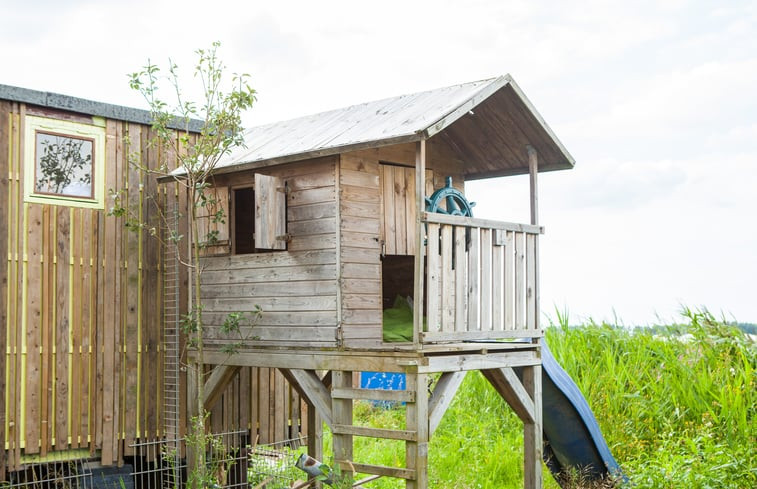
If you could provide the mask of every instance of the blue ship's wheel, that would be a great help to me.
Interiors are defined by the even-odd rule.
[[[472,208],[476,204],[473,202],[469,202],[461,192],[452,187],[452,177],[449,176],[445,178],[445,186],[436,190],[430,197],[426,197],[426,211],[431,212],[459,216],[472,217]]]

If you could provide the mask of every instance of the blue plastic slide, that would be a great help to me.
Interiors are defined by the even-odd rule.
[[[573,468],[580,471],[583,476],[589,479],[599,479],[609,476],[625,481],[622,471],[610,452],[609,448],[601,433],[595,417],[574,381],[557,362],[545,342],[542,338],[541,343],[542,351],[543,431],[545,440],[544,453],[545,460],[552,473],[557,475],[567,468]]]

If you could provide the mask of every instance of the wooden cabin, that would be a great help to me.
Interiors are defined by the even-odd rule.
[[[206,398],[210,406],[241,366],[277,367],[311,406],[310,451],[317,457],[322,457],[316,414],[332,429],[335,461],[345,470],[404,478],[408,488],[426,488],[428,442],[467,371],[480,369],[523,420],[525,433],[525,488],[541,487],[542,451],[538,248],[543,229],[538,221],[537,172],[573,168],[574,161],[510,76],[501,77],[373,102],[251,129],[246,136],[247,147],[232,154],[216,171],[213,192],[228,217],[224,223],[205,222],[204,229],[217,231],[218,242],[208,248],[201,288],[206,331],[205,361],[224,366],[206,382]],[[515,223],[478,219],[465,210],[465,181],[529,173],[531,222]],[[356,398],[406,402],[406,426],[403,431],[353,426],[352,409]],[[375,467],[353,459],[353,436],[393,439],[406,443],[406,467]],[[221,332],[221,323],[228,312],[253,312],[260,306],[261,318],[245,327],[243,347],[232,357],[222,349],[232,340]],[[406,391],[357,389],[352,374],[359,371],[402,372],[408,376]],[[386,330],[386,315],[398,303],[408,311],[399,336]]]
[[[128,233],[121,218],[107,216],[110,189],[123,189],[122,199],[147,222],[160,223],[158,205],[165,206],[165,193],[155,200],[143,197],[159,191],[158,183],[128,164],[131,157],[154,169],[162,155],[151,145],[150,113],[56,94],[0,85],[0,282],[0,477],[0,481],[28,466],[52,461],[95,460],[104,465],[120,465],[139,454],[134,443],[183,435],[186,409],[186,377],[177,370],[182,340],[167,341],[165,325],[175,324],[179,313],[186,310],[186,276],[172,269],[174,261],[147,232]],[[258,430],[260,441],[285,439],[301,430],[301,402],[278,371],[266,369],[244,369],[229,387],[230,395],[213,407],[212,427],[216,431],[240,428]],[[61,167],[62,160],[73,162],[68,171]],[[163,186],[163,192],[175,192],[174,186]]]

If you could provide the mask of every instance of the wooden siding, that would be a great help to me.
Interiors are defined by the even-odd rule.
[[[415,192],[415,145],[405,144],[341,154],[339,172],[339,184],[340,242],[339,253],[341,276],[341,321],[344,346],[354,348],[380,346],[383,340],[382,329],[382,316],[381,255],[413,255],[415,247],[415,227],[416,215]],[[434,189],[444,185],[444,175],[450,175],[459,188],[463,187],[461,163],[446,143],[436,137],[431,147],[427,173],[425,193],[430,196]]]
[[[222,395],[211,409],[210,429],[213,433],[218,433],[250,429],[251,435],[250,443],[256,442],[260,444],[272,443],[302,436],[307,430],[307,420],[308,406],[295,389],[293,389],[277,369],[271,368],[243,367],[226,387]]]
[[[127,231],[121,218],[107,216],[104,210],[24,202],[24,119],[27,113],[39,113],[38,109],[0,99],[0,327],[0,393],[0,479],[34,457],[78,458],[92,455],[108,466],[133,454],[132,443],[162,437],[164,425],[163,412],[163,254],[158,241],[147,231],[136,233]],[[160,229],[159,204],[179,194],[174,184],[161,186],[127,162],[131,157],[152,168],[162,156],[161,150],[147,143],[154,133],[148,127],[134,123],[105,120],[106,189],[123,189],[122,200],[134,214]],[[303,407],[282,376],[246,369],[234,393],[238,407],[217,411],[211,423],[264,429],[259,439],[272,441],[288,438],[301,428]],[[186,273],[182,271],[179,303],[186,312]],[[180,376],[181,410],[185,410],[186,376]],[[266,420],[270,411],[286,417],[269,426]],[[74,115],[47,110],[49,116],[66,118]],[[75,115],[76,121],[92,121],[87,116]],[[159,194],[156,200],[142,198],[148,194]],[[265,393],[256,391],[258,384],[265,385]],[[336,297],[336,287],[331,285],[331,296]],[[224,406],[231,406],[229,398],[223,398]],[[179,226],[186,231],[186,217]]]
[[[336,203],[336,158],[327,158],[269,169],[269,175],[283,180],[288,188],[287,203],[287,233],[291,236],[286,251],[205,257],[202,290],[207,347],[212,350],[237,339],[221,333],[221,325],[230,312],[254,312],[257,306],[263,310],[259,320],[243,329],[243,348],[263,345],[294,346],[336,346],[338,322],[337,304]],[[241,186],[254,183],[255,173],[241,173],[230,179],[218,178],[216,186],[232,185]]]
[[[382,338],[381,282],[380,284],[381,264],[380,258],[381,248],[379,237],[381,202],[379,185],[380,177],[380,166],[376,158],[367,158],[352,154],[341,155],[339,172],[340,256],[341,278],[341,299],[342,335],[345,347],[367,347],[380,345]]]
[[[122,219],[108,216],[103,210],[24,202],[23,177],[25,170],[23,149],[25,105],[3,103],[0,107],[1,141],[2,186],[7,187],[7,207],[0,222],[4,241],[9,247],[3,267],[8,267],[9,290],[3,296],[2,312],[9,348],[5,349],[4,365],[9,381],[4,398],[6,460],[9,471],[19,466],[24,456],[77,449],[100,454],[101,463],[110,464],[121,460],[129,443],[136,439],[161,435],[161,333],[160,254],[157,242],[146,233],[136,234],[126,232]],[[151,166],[158,155],[146,145],[150,130],[144,126],[109,120],[105,122],[106,188],[124,188],[124,200],[143,213],[143,217],[157,223],[156,203],[140,205],[142,192],[151,192],[155,187],[144,175],[130,169],[127,160],[129,152]]]

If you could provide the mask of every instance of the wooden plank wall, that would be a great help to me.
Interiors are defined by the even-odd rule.
[[[340,165],[340,256],[342,276],[342,333],[345,346],[355,348],[378,346],[382,341],[382,276],[381,255],[412,255],[415,248],[415,145],[405,144],[341,154]],[[453,184],[462,189],[464,185],[461,162],[457,160],[451,149],[441,140],[434,139],[434,144],[429,144],[429,158],[426,174],[426,195],[430,195],[434,189],[444,185],[444,176],[453,176]]]
[[[0,393],[0,442],[0,478],[34,456],[44,457],[56,452],[67,452],[73,459],[92,455],[108,466],[134,454],[131,443],[159,438],[164,428],[162,378],[163,252],[148,230],[137,233],[127,232],[121,219],[107,216],[105,211],[57,205],[25,203],[23,198],[24,164],[24,118],[27,112],[40,114],[39,109],[0,100],[0,323],[4,328],[0,340]],[[212,422],[224,429],[242,427],[261,428],[260,441],[280,440],[293,436],[301,429],[306,408],[281,375],[273,371],[246,369],[233,384],[233,397],[226,395]],[[106,189],[124,188],[123,201],[144,221],[160,226],[159,207],[167,198],[185,200],[174,185],[164,185],[159,192],[156,182],[128,163],[130,157],[152,167],[162,156],[158,147],[148,144],[154,133],[147,126],[110,120],[106,121]],[[289,197],[289,218],[295,238],[289,248],[302,251],[288,269],[321,270],[335,264],[335,210],[333,162],[330,176],[322,177],[323,162],[299,177]],[[336,296],[335,271],[330,271],[327,279],[308,282],[325,315],[311,314],[332,325],[327,337],[333,342],[335,336]],[[273,325],[300,320],[301,313],[292,313],[300,299],[275,300]],[[182,270],[180,305],[186,311],[187,274]],[[186,404],[186,377],[180,377],[182,413]],[[88,118],[70,113],[57,115],[86,122]],[[160,194],[158,199],[143,198],[150,194]],[[185,217],[179,226],[187,229]]]
[[[223,320],[229,312],[251,312],[259,305],[263,312],[258,323],[242,334],[248,338],[242,346],[336,346],[337,316],[336,251],[336,166],[334,158],[324,158],[267,170],[266,174],[284,179],[289,190],[287,197],[287,232],[292,236],[286,250],[254,254],[230,255],[226,249],[220,256],[206,257],[202,293],[207,330],[206,349],[213,350],[234,339],[218,331]],[[211,431],[220,432],[248,429],[253,433],[250,442],[262,444],[298,437],[307,432],[307,405],[276,369],[264,368],[242,368],[211,409]],[[217,176],[216,186],[246,187],[254,184],[255,172],[246,172],[232,177]],[[219,231],[233,237],[233,232],[251,232],[233,229],[232,208],[226,223],[228,227]]]
[[[287,197],[287,231],[291,236],[287,251],[209,257],[204,260],[202,295],[207,347],[211,349],[240,339],[221,333],[221,325],[230,312],[253,312],[257,305],[264,311],[252,329],[244,328],[245,346],[337,346],[337,308],[335,158],[329,158],[289,165],[270,170],[268,174],[285,179],[290,192]],[[233,175],[233,184],[242,186],[254,182],[254,172]],[[215,184],[220,186],[230,184],[219,177]],[[250,230],[233,230],[233,218],[227,224],[232,227],[232,233]]]
[[[379,163],[376,159],[362,157],[354,154],[342,155],[340,162],[340,249],[342,289],[342,333],[345,346],[353,347],[378,345],[382,342],[381,273],[381,245],[379,237],[381,210]]]
[[[307,431],[307,404],[288,383],[277,369],[244,367],[231,381],[220,398],[210,410],[210,428],[215,434],[245,430],[251,431],[250,443],[265,444],[278,442],[303,436]]]
[[[133,454],[132,443],[161,437],[163,430],[162,405],[163,253],[148,229],[135,234],[126,230],[122,219],[108,216],[104,210],[23,202],[25,113],[42,114],[37,108],[0,100],[0,324],[4,328],[0,338],[0,440],[0,479],[33,456],[43,457],[63,451],[73,458],[96,456],[106,466]],[[159,207],[168,198],[184,200],[174,185],[164,185],[159,192],[155,180],[127,163],[131,157],[150,167],[162,158],[161,149],[148,143],[154,134],[148,126],[107,119],[106,124],[106,189],[125,189],[122,198],[132,212],[159,229],[161,222]],[[248,370],[236,381],[239,407],[222,410],[221,426],[261,427],[261,440],[282,440],[301,428],[303,405],[278,373]],[[335,246],[334,231],[318,234],[311,221],[322,211],[327,222],[330,207],[322,202],[334,202],[334,176],[321,179],[318,166],[290,195],[290,219],[302,228],[294,247],[319,250],[302,254],[305,260],[335,262],[324,249]],[[328,308],[335,311],[336,284],[331,281],[313,283]],[[186,273],[181,273],[182,307],[186,311]],[[88,117],[72,114],[53,115],[88,122]],[[186,392],[186,378],[180,377],[182,397]],[[287,322],[282,317],[295,315],[282,311],[276,321]],[[335,327],[335,312],[327,316]],[[235,404],[227,396],[224,407]],[[316,265],[298,265],[311,270]],[[289,310],[280,303],[278,311]],[[157,193],[158,199],[144,198]]]
[[[119,463],[133,439],[159,436],[161,359],[159,348],[162,323],[159,284],[158,242],[146,234],[128,234],[121,219],[107,216],[103,210],[23,202],[24,155],[23,148],[25,112],[39,113],[38,109],[20,104],[0,104],[2,127],[0,165],[8,201],[2,217],[3,257],[3,268],[8,268],[2,311],[7,340],[11,342],[2,363],[9,376],[3,399],[5,461],[9,470],[17,468],[30,455],[46,456],[52,452],[72,452],[72,456],[99,455],[102,464]],[[142,203],[141,193],[153,191],[149,180],[127,165],[127,154],[134,153],[145,162],[157,159],[147,146],[149,130],[143,126],[108,120],[105,124],[106,188],[126,188],[125,201],[147,218],[156,217],[155,204]],[[77,120],[88,121],[83,116],[73,115]],[[132,144],[123,142],[128,135]]]

